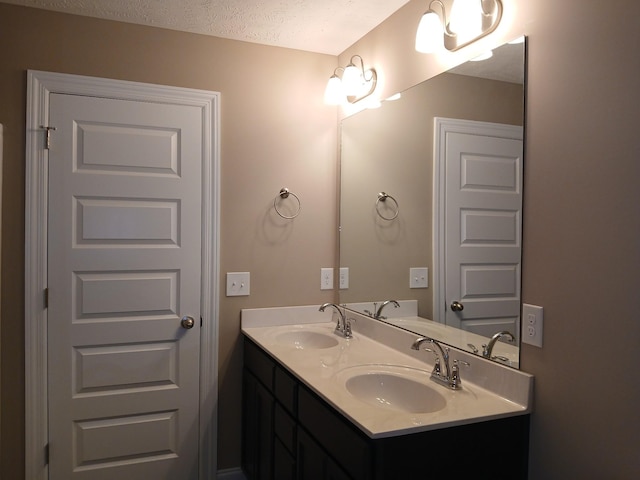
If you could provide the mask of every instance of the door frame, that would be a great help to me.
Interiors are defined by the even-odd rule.
[[[434,287],[433,304],[433,319],[438,322],[445,323],[445,315],[448,307],[445,296],[446,289],[440,279],[446,274],[446,268],[444,250],[446,246],[445,221],[446,175],[446,153],[445,142],[447,133],[479,134],[501,138],[523,140],[523,128],[518,126],[496,123],[439,117],[434,117],[433,203],[433,283]],[[521,287],[519,294],[521,303]],[[517,322],[518,330],[521,323]],[[520,332],[516,332],[519,338]]]
[[[194,106],[201,108],[203,124],[202,233],[202,283],[201,308],[202,316],[200,360],[199,479],[215,478],[217,465],[218,328],[219,304],[219,270],[220,168],[219,115],[220,93],[209,91],[92,77],[28,70],[27,78],[25,209],[25,479],[30,480],[48,480],[47,449],[48,440],[47,349],[47,312],[44,294],[47,283],[48,152],[45,148],[46,132],[41,126],[48,126],[50,94],[57,93]]]

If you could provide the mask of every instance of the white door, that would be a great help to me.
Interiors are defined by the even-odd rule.
[[[192,479],[198,478],[200,309],[201,305],[201,256],[202,112],[198,107],[51,93],[49,123],[54,127],[49,154],[48,278],[49,479],[56,480],[89,479],[93,480]],[[187,316],[194,319],[193,329],[186,318],[183,327],[181,319]]]
[[[444,159],[444,259],[445,290],[442,301],[446,324],[487,336],[506,329],[517,337],[519,333],[521,267],[522,173],[523,144],[521,127],[473,122],[463,122],[456,126],[448,126],[445,121],[441,131],[439,151]]]

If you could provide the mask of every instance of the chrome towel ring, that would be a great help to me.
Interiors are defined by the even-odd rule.
[[[298,216],[300,212],[301,208],[301,202],[298,196],[287,188],[283,186],[278,195],[274,199],[273,205],[276,212],[279,216],[285,219],[292,219]],[[289,195],[293,196],[297,202],[297,208],[295,212],[291,215],[286,215],[281,212],[278,208],[278,199],[288,199]]]
[[[380,192],[376,201],[375,205],[376,213],[383,219],[389,221],[394,220],[398,216],[399,212],[399,205],[396,199],[392,196],[384,192]],[[380,211],[380,202],[386,202],[388,198],[395,204],[395,208],[390,210],[393,212],[393,216],[387,216],[383,215]]]

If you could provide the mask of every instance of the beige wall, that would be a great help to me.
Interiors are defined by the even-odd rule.
[[[322,105],[325,82],[338,63],[335,57],[61,14],[0,4],[0,123],[4,124],[5,141],[2,230],[2,445],[0,478],[21,479],[24,460],[24,323],[24,169],[26,68],[206,89],[221,92],[221,281],[227,271],[251,271],[251,297],[226,298],[221,292],[220,313],[219,382],[219,468],[228,468],[240,465],[240,423],[241,359],[239,341],[240,309],[249,307],[322,303],[333,299],[332,292],[319,291],[320,268],[336,264],[336,110]],[[273,213],[272,202],[281,187],[287,186],[301,198],[303,209],[298,219],[285,222]]]
[[[639,477],[638,437],[640,394],[640,324],[637,311],[640,286],[640,220],[638,183],[640,179],[640,138],[638,131],[640,61],[638,23],[640,3],[628,0],[604,4],[579,0],[503,0],[505,16],[500,28],[477,48],[441,57],[420,55],[413,51],[413,32],[427,4],[414,0],[340,57],[340,65],[346,65],[348,56],[357,53],[383,73],[382,98],[445,70],[448,62],[459,63],[486,48],[522,34],[529,35],[529,54],[525,143],[523,301],[545,307],[544,348],[522,347],[521,368],[536,375],[534,412],[531,426],[530,469],[531,479],[629,479]],[[499,469],[499,446],[494,465]]]
[[[639,55],[637,25],[640,3],[625,0],[598,11],[595,3],[578,0],[506,0],[503,26],[482,44],[497,44],[522,32],[530,36],[526,140],[524,301],[545,306],[545,348],[523,347],[522,367],[536,375],[536,394],[531,439],[531,479],[633,478],[640,469],[637,453],[637,407],[640,403],[638,374],[640,326],[634,308],[638,302],[639,229],[637,185],[640,175],[640,144],[637,133]],[[5,127],[2,217],[2,479],[22,478],[23,450],[23,373],[24,143],[25,69],[30,68],[216,90],[222,93],[222,176],[221,271],[251,270],[253,294],[247,298],[220,298],[220,468],[239,466],[240,355],[238,347],[239,311],[243,307],[317,303],[331,299],[331,292],[318,291],[318,268],[335,263],[335,224],[336,124],[335,111],[320,104],[326,79],[337,63],[333,57],[38,11],[0,4],[0,121]],[[356,45],[355,51],[379,69],[381,92],[389,96],[468,58],[473,49],[436,60],[413,52],[414,27],[427,5],[415,0]],[[301,217],[283,227],[276,225],[269,205],[281,186],[288,186],[303,198]]]

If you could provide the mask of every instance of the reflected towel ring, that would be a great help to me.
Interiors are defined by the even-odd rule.
[[[392,196],[384,192],[380,192],[376,201],[375,206],[376,212],[382,219],[390,221],[395,219],[399,213],[399,205],[396,199]],[[395,203],[395,211],[391,217],[387,217],[382,214],[379,209],[380,202],[386,202],[388,198]]]
[[[276,212],[279,216],[285,219],[292,219],[298,216],[300,212],[301,208],[301,202],[298,196],[287,188],[283,186],[278,195],[274,199],[273,205]],[[297,210],[291,215],[286,215],[281,212],[278,208],[277,204],[278,202],[278,198],[285,199],[289,197],[289,195],[293,196],[297,202]]]

